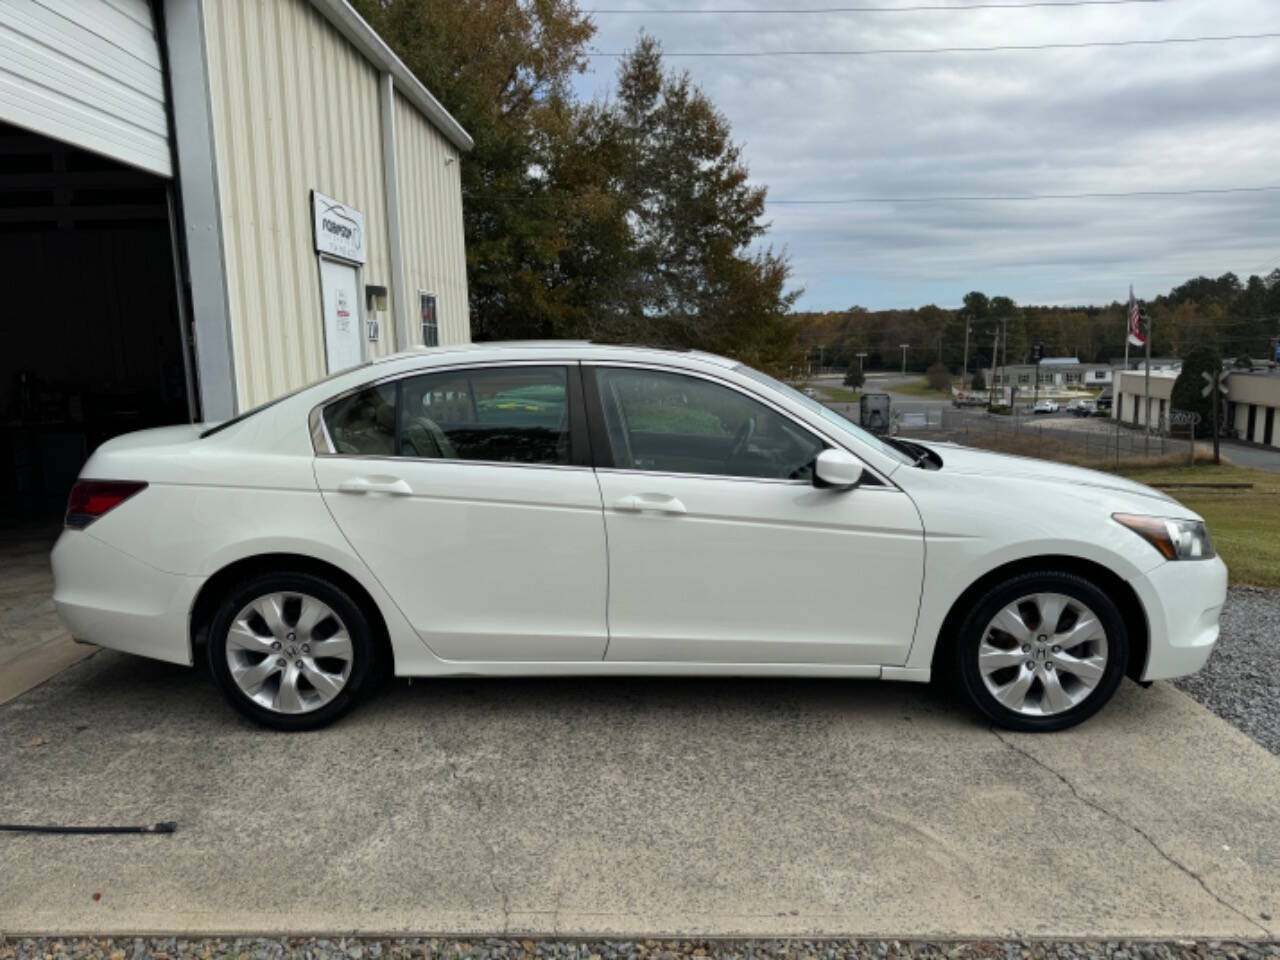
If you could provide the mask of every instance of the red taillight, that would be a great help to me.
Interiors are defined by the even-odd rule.
[[[65,521],[66,526],[75,529],[82,529],[140,491],[147,487],[147,482],[132,481],[78,480],[70,493]]]

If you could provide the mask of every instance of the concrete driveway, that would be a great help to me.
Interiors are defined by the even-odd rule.
[[[102,652],[0,708],[0,821],[68,824],[179,822],[175,835],[117,837],[0,834],[0,932],[62,933],[378,932],[753,935],[1264,937],[1280,924],[1280,761],[1165,683],[1145,691],[1127,683],[1104,714],[1074,732],[1038,737],[996,733],[929,688],[871,682],[630,680],[397,682],[339,726],[309,735],[274,734],[251,726],[231,711],[200,672]]]

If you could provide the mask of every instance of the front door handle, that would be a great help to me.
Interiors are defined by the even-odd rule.
[[[404,496],[411,495],[412,490],[409,484],[402,479],[390,476],[368,476],[351,478],[340,483],[337,488],[340,493],[363,494],[376,493],[397,496]]]
[[[653,512],[674,515],[686,514],[687,510],[683,503],[675,497],[665,494],[647,493],[624,496],[615,503],[615,508],[622,511],[633,512]]]

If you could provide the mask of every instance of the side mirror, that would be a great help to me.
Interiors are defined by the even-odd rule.
[[[824,450],[817,456],[814,467],[814,486],[819,487],[830,488],[842,491],[853,489],[861,483],[864,471],[861,461],[845,451],[830,448]]]

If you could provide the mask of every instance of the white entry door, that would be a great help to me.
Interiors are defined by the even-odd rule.
[[[330,374],[358,365],[363,361],[362,338],[358,285],[358,268],[353,265],[320,257],[320,264],[327,370]]]

